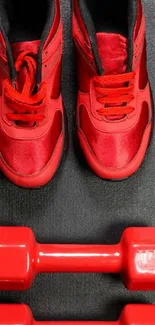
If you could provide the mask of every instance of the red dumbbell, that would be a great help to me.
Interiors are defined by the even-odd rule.
[[[127,288],[131,290],[155,290],[155,228],[129,228],[124,231],[120,243],[116,245],[67,245],[45,244],[40,244],[36,243],[33,233],[29,228],[21,227],[0,227],[0,290],[23,290],[27,289],[31,286],[34,276],[41,272],[99,272],[120,273]]]
[[[16,324],[24,325],[155,325],[155,305],[128,305],[124,308],[122,312],[119,320],[115,322],[88,321],[44,321],[38,322],[34,320],[31,312],[29,308],[25,305],[0,305],[0,325],[18,325]]]

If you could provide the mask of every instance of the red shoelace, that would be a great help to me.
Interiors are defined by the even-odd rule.
[[[30,52],[24,51],[18,57],[15,63],[15,67],[17,72],[17,74],[24,65],[27,69],[25,81],[21,92],[15,89],[13,83],[7,79],[4,82],[5,96],[8,106],[15,112],[11,113],[7,113],[8,119],[13,121],[32,122],[37,122],[43,120],[44,116],[40,111],[44,110],[47,100],[47,86],[45,82],[44,82],[39,86],[38,90],[34,94],[34,90],[36,86],[36,82],[35,80],[37,64],[35,58],[33,58]]]
[[[123,116],[133,112],[134,108],[128,105],[134,98],[132,92],[134,88],[134,84],[131,82],[134,81],[135,73],[136,72],[130,72],[132,73],[119,74],[121,75],[98,76],[94,78],[95,89],[98,94],[100,95],[97,99],[100,104],[104,105],[104,107],[103,107],[97,111],[100,115],[107,116],[123,115]],[[123,85],[119,88],[118,85]]]

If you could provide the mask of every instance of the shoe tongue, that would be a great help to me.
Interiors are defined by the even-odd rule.
[[[14,60],[16,60],[20,53],[24,51],[28,51],[34,55],[36,56],[37,55],[40,44],[40,40],[35,40],[37,41],[31,41],[15,43],[12,44],[12,49]]]
[[[100,58],[104,72],[105,75],[114,74],[120,74],[125,72],[126,71],[127,63],[128,52],[127,39],[123,36],[121,34],[109,33],[97,33],[96,36],[97,40],[97,44]]]
[[[35,40],[37,41],[31,41],[15,43],[12,44],[12,51],[14,59],[14,61],[16,61],[18,57],[22,52],[27,51],[35,57],[36,56],[37,56],[38,51],[40,43],[40,40]],[[27,73],[27,68],[24,66],[23,66],[18,74],[17,79],[19,90],[21,90],[24,84]]]
[[[120,34],[110,33],[97,33],[96,35],[99,54],[103,69],[104,69],[104,75],[111,75],[120,74],[125,72],[127,67],[128,49],[127,40],[125,37]],[[109,120],[119,120],[124,117],[122,115],[118,115],[116,116],[110,116],[106,118]],[[121,83],[116,86],[121,87]]]
[[[15,43],[12,44],[12,51],[14,59],[14,61],[16,61],[18,57],[22,52],[27,51],[34,57],[37,57],[38,51],[40,44],[40,40],[36,40],[38,41],[31,41]],[[25,81],[28,71],[27,67],[23,65],[18,73],[17,78],[17,86],[19,91],[21,91],[24,85]],[[25,127],[32,127],[34,123],[32,122],[27,123],[29,122],[23,123],[25,122],[20,122],[19,121],[18,126]]]

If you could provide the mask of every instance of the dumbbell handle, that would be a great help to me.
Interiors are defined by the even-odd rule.
[[[35,269],[36,273],[45,272],[98,272],[119,273],[122,269],[122,248],[121,244],[113,245],[58,245],[52,244],[36,244]]]

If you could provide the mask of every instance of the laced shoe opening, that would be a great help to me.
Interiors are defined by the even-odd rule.
[[[18,75],[20,73],[21,69],[26,68],[26,75],[22,87],[18,87],[18,79],[12,83],[10,80],[6,79],[4,82],[4,96],[8,107],[12,109],[12,113],[7,113],[7,118],[14,123],[16,123],[16,125],[25,126],[25,125],[33,127],[37,123],[43,120],[44,116],[43,112],[46,105],[47,99],[47,86],[46,82],[42,82],[38,87],[36,84],[36,79],[35,79],[37,64],[36,59],[27,51],[23,51],[18,57],[15,63],[15,67]]]
[[[104,76],[100,77],[98,76],[94,78],[94,86],[95,88],[97,101],[101,104],[101,108],[97,110],[99,115],[104,117],[109,120],[118,120],[122,119],[127,115],[134,111],[134,107],[131,106],[130,103],[134,98],[133,89],[134,91],[134,84],[135,72],[131,72],[118,75],[114,75]]]
[[[28,41],[40,39],[45,25],[48,13],[49,5],[49,0],[22,0],[0,0],[2,15],[3,23],[8,34],[8,37],[11,43],[18,42]]]
[[[4,83],[5,99],[8,104],[9,112],[6,112],[7,118],[18,126],[33,127],[38,123],[44,119],[44,110],[47,99],[47,87],[46,83],[42,81],[42,51],[54,20],[55,8],[55,2],[52,0],[32,0],[34,1],[28,0],[0,0],[0,15],[3,35],[6,42],[9,66],[10,70],[10,79],[5,80]],[[34,46],[30,46],[33,41]]]
[[[134,78],[135,74],[132,70],[133,46],[133,39],[134,31],[137,15],[137,0],[126,0],[128,1],[120,0],[115,1],[113,0],[82,0],[84,1],[79,0],[79,6],[89,37],[97,69],[97,75],[94,79],[94,83],[97,101],[101,104],[101,109],[98,110],[98,114],[103,116],[107,119],[114,120],[122,119],[127,115],[133,112],[134,107],[131,107],[131,103],[134,98],[134,85],[135,81]]]
[[[128,1],[120,0],[115,1],[113,0],[97,0],[99,1],[93,0],[86,0],[86,3],[94,24],[96,32],[112,32],[119,33],[127,37],[128,37]]]

